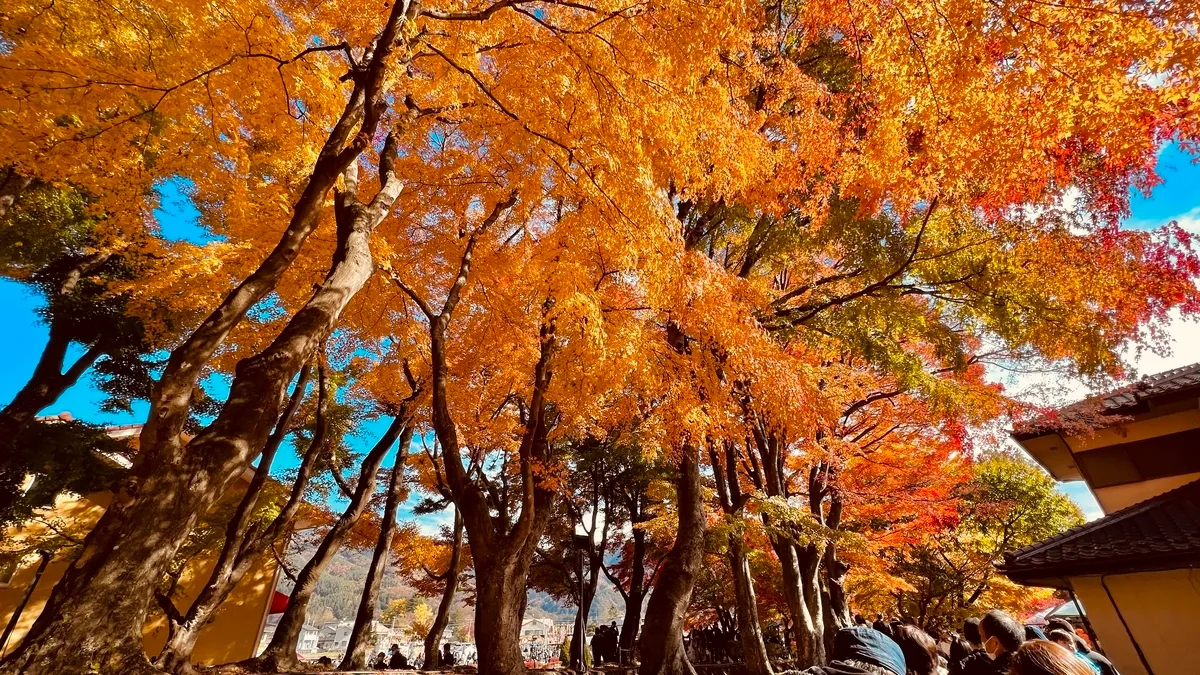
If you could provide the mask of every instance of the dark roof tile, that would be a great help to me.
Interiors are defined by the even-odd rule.
[[[1200,389],[1200,362],[1144,377],[1140,380],[1124,387],[1065,406],[1040,418],[1017,425],[1013,434],[1018,438],[1028,438],[1056,432],[1071,431],[1077,426],[1082,427],[1106,426],[1124,421],[1123,415],[1135,413],[1151,399],[1193,389]],[[1104,417],[1110,418],[1106,423]]]
[[[1200,479],[1178,488],[1041,542],[1005,555],[1005,561],[1000,569],[1016,581],[1028,581],[1049,576],[1058,576],[1160,569],[1189,560],[1200,561]]]

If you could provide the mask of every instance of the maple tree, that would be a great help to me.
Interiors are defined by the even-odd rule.
[[[994,452],[974,466],[970,481],[962,485],[957,525],[936,539],[903,549],[892,549],[887,557],[893,573],[906,582],[907,590],[895,590],[893,594],[897,608],[923,626],[943,627],[956,624],[979,607],[997,607],[1023,615],[1038,594],[1038,589],[1021,588],[994,571],[1006,552],[1030,545],[1085,522],[1079,508],[1063,494],[1057,491],[1051,478],[1022,458]]]
[[[463,519],[457,508],[453,506],[452,495],[446,483],[441,465],[441,453],[435,442],[432,447],[426,444],[421,455],[416,455],[412,463],[417,472],[417,482],[428,495],[413,508],[414,514],[423,515],[453,509],[452,526],[443,528],[441,539],[423,537],[400,556],[399,570],[412,585],[425,597],[440,597],[437,608],[426,633],[420,636],[423,642],[422,670],[436,670],[441,658],[441,644],[459,588],[468,593],[473,592],[468,580],[471,566],[470,553],[465,541]]]
[[[182,180],[216,242],[162,246],[153,275],[128,285],[128,312],[155,328],[161,305],[202,308],[156,378],[134,468],[19,649],[1,667],[7,672],[150,671],[139,641],[153,590],[196,526],[286,423],[288,388],[327,340],[360,370],[354,386],[383,402],[423,381],[428,392],[395,419],[410,434],[428,428],[440,446],[437,490],[461,516],[476,577],[476,636],[483,674],[523,672],[518,639],[533,552],[570,496],[571,439],[628,437],[671,478],[677,494],[662,499],[674,544],[662,553],[646,608],[641,654],[643,675],[688,672],[682,637],[695,580],[703,576],[707,533],[723,521],[739,627],[757,675],[773,670],[753,617],[759,607],[749,564],[773,558],[801,663],[821,661],[830,631],[847,620],[846,575],[887,542],[913,542],[944,513],[930,508],[961,475],[962,429],[1007,405],[983,380],[985,363],[1050,362],[1075,375],[1120,374],[1120,346],[1156,335],[1171,311],[1200,311],[1200,259],[1177,226],[1146,232],[1120,228],[1130,189],[1151,187],[1155,152],[1168,138],[1194,144],[1199,44],[1189,4],[1090,0],[1078,6],[1027,0],[858,3],[537,1],[356,3],[293,1],[215,6],[184,1],[44,4],[28,0],[0,14],[0,164],[9,174],[87,193],[108,246],[153,236],[154,185]],[[216,418],[184,442],[199,380],[213,371],[232,376]],[[329,550],[366,511],[384,452],[362,458],[351,507],[330,531]],[[294,602],[260,668],[289,667],[305,607]],[[771,551],[741,549],[746,527]],[[359,461],[335,455],[333,479]],[[16,204],[6,178],[0,204]]]

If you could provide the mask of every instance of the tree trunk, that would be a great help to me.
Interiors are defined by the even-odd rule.
[[[296,650],[306,616],[307,608],[317,583],[331,560],[366,510],[369,502],[375,491],[378,472],[385,456],[398,437],[410,438],[411,430],[408,415],[402,414],[394,418],[388,429],[363,460],[355,490],[347,507],[322,540],[316,551],[298,575],[287,606],[277,625],[271,641],[260,656],[250,660],[248,665],[261,671],[274,672],[296,670],[299,665]]]
[[[629,585],[629,590],[625,595],[626,608],[622,624],[619,646],[623,654],[631,653],[637,643],[642,617],[642,608],[646,593],[645,586],[645,567],[646,543],[644,530],[635,527],[632,532],[633,544],[633,559]]]
[[[347,651],[338,670],[363,670],[366,666],[370,649],[371,626],[375,619],[380,590],[392,543],[397,528],[396,515],[404,487],[404,473],[408,450],[412,435],[412,427],[408,426],[399,439],[399,446],[391,474],[380,533],[365,581],[363,593],[349,640]]]
[[[825,645],[825,613],[820,581],[820,550],[814,543],[803,546],[794,545],[796,552],[800,577],[800,586],[804,602],[812,621],[812,632],[804,637],[806,644],[806,648],[812,654],[815,664],[825,663],[827,656]]]
[[[489,214],[469,235],[458,270],[441,310],[436,312],[407,286],[401,286],[429,318],[432,390],[431,422],[443,450],[447,484],[462,515],[474,562],[477,584],[475,616],[476,642],[480,675],[519,675],[525,672],[524,660],[520,651],[519,634],[525,606],[528,571],[538,541],[547,524],[555,495],[535,474],[535,465],[549,466],[553,458],[547,438],[549,406],[545,398],[552,374],[550,363],[556,345],[554,321],[547,316],[553,304],[549,299],[544,305],[544,317],[540,332],[540,356],[534,368],[533,390],[523,416],[524,430],[518,450],[521,480],[521,513],[511,527],[506,504],[500,504],[501,516],[495,518],[483,488],[468,475],[447,397],[446,331],[469,274],[474,248],[480,236],[517,202],[516,192],[495,204]]]
[[[690,601],[695,578],[703,561],[705,532],[705,523],[699,466],[698,447],[684,445],[677,492],[679,526],[674,545],[662,564],[657,581],[649,599],[641,640],[641,656],[640,675],[678,675],[695,672],[688,661],[683,642],[682,630]]]
[[[528,571],[531,556],[521,555],[481,566],[476,562],[475,642],[477,647],[479,674],[484,675],[507,675],[525,672],[524,658],[520,650],[520,631],[525,608]]]
[[[728,558],[733,578],[738,632],[744,668],[751,675],[773,675],[772,669],[763,638],[757,608],[757,603],[744,536],[744,509],[747,499],[742,490],[738,465],[739,451],[734,443],[724,442],[723,464],[714,447],[710,445],[710,458],[720,503],[731,525],[728,547]]]
[[[824,663],[823,635],[817,628],[823,623],[814,616],[813,607],[808,600],[803,590],[802,574],[799,558],[795,548],[789,540],[780,535],[773,535],[771,539],[773,547],[781,564],[782,578],[782,590],[792,619],[793,633],[796,644],[796,657],[797,665],[800,669]]]
[[[413,7],[397,2],[362,78],[355,78],[354,91],[325,146],[284,235],[270,255],[172,355],[153,393],[150,415],[140,437],[141,448],[133,472],[84,543],[81,552],[56,587],[20,648],[3,661],[3,671],[36,675],[99,671],[131,673],[150,669],[142,648],[142,630],[155,586],[197,521],[220,497],[264,444],[282,405],[285,388],[337,322],[342,311],[375,270],[368,245],[371,229],[385,216],[400,189],[386,147],[381,160],[381,190],[367,208],[356,211],[356,225],[348,235],[346,259],[332,268],[322,285],[263,353],[238,363],[228,399],[216,421],[184,447],[181,433],[197,378],[218,347],[254,304],[272,291],[316,225],[326,194],[342,169],[349,167],[369,144],[382,109],[381,83],[403,16]],[[357,136],[350,137],[361,120]]]
[[[758,614],[756,597],[743,534],[739,531],[730,535],[730,549],[729,556],[733,577],[739,636],[745,672],[751,675],[773,675],[773,671],[766,649]]]
[[[324,367],[320,368],[317,421],[317,430],[305,454],[287,500],[269,526],[260,531],[252,529],[251,521],[276,452],[287,434],[290,422],[303,399],[310,369],[306,366],[301,372],[291,398],[262,454],[256,473],[226,529],[225,540],[208,582],[183,615],[177,614],[169,597],[158,598],[170,623],[169,638],[154,663],[164,670],[182,675],[191,672],[190,659],[201,629],[269,546],[286,531],[300,506],[317,458],[321,452],[327,432],[326,411],[327,400]]]
[[[9,659],[33,672],[72,672],[86,653],[88,663],[97,660],[115,672],[144,663],[140,637],[150,599],[161,575],[200,516],[211,508],[252,458],[251,448],[261,448],[280,408],[284,388],[332,328],[348,300],[361,288],[373,269],[365,233],[360,233],[360,251],[334,270],[325,283],[264,353],[239,363],[228,401],[216,421],[191,442],[180,467],[135,475],[125,495],[116,495],[112,506],[85,540],[83,553],[56,588],[49,603],[30,634],[34,637]]]
[[[826,637],[825,642],[827,654],[832,652],[833,638],[838,630],[851,625],[852,619],[845,591],[845,580],[850,566],[838,558],[835,541],[831,538],[825,545],[823,560],[827,590],[826,602],[825,629]],[[829,513],[826,519],[826,526],[834,530],[839,529],[842,510],[842,497],[836,491],[831,498]]]
[[[596,555],[589,553],[588,557],[589,561],[588,577],[585,582],[584,595],[577,609],[572,630],[572,645],[586,644],[585,635],[581,635],[581,630],[586,627],[586,619],[590,613],[590,609],[597,590],[602,559],[602,554]],[[581,651],[573,646],[570,664],[571,669],[581,672],[584,665],[579,662]],[[585,640],[580,643],[576,640]],[[598,666],[598,662],[592,664]]]
[[[34,419],[38,412],[51,405],[89,369],[104,351],[100,345],[91,346],[70,368],[63,372],[67,351],[72,341],[72,336],[62,323],[51,321],[48,340],[30,378],[9,404],[0,411],[0,444],[14,443],[22,430]]]
[[[449,619],[449,613],[452,608],[458,584],[458,575],[460,571],[463,546],[463,521],[460,512],[455,508],[451,557],[446,573],[445,586],[434,620],[424,640],[423,670],[438,670],[440,658],[440,644]]]

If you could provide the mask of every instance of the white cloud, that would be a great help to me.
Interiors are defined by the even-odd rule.
[[[1200,206],[1198,206],[1174,218],[1182,228],[1195,235],[1200,237]]]

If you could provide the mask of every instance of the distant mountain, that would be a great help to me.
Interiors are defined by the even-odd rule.
[[[309,606],[307,622],[314,625],[337,620],[354,620],[371,558],[371,551],[343,549],[336,554],[318,583]],[[575,616],[575,606],[568,604],[562,604],[546,593],[531,589],[528,593],[526,616],[532,618],[546,618],[558,622],[571,622]],[[589,622],[620,622],[624,611],[623,602],[619,594],[606,580],[602,580],[589,616]],[[385,576],[380,596],[379,615],[395,600],[411,600],[414,606],[419,601],[415,589],[405,583],[397,574],[390,572]],[[469,622],[473,612],[459,594],[451,614]],[[293,570],[298,570],[312,551],[291,557],[289,562]],[[439,598],[428,598],[425,603],[434,610]],[[290,584],[285,582],[279,590],[286,592],[290,590]]]

